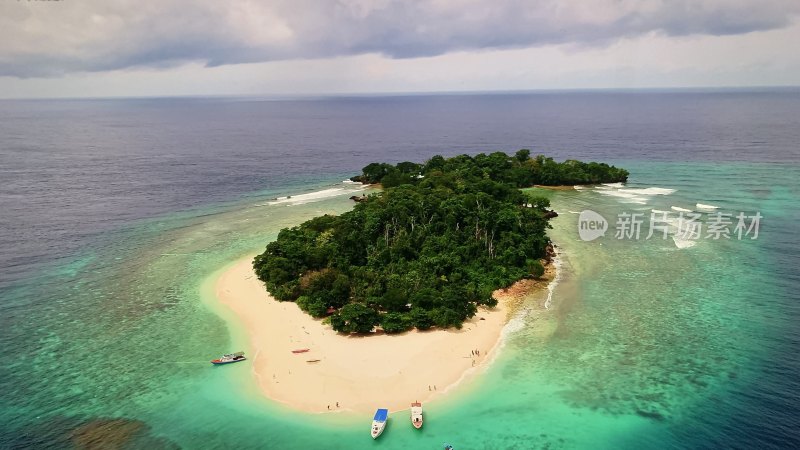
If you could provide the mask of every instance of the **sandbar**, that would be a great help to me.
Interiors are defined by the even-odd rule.
[[[248,361],[261,391],[269,398],[298,410],[317,413],[333,411],[373,412],[379,406],[393,411],[407,409],[412,401],[428,402],[435,399],[482,369],[499,349],[502,338],[502,330],[521,298],[519,286],[497,291],[498,305],[490,309],[481,307],[475,317],[465,322],[461,329],[419,331],[415,330],[395,335],[376,333],[367,336],[343,335],[305,313],[294,302],[280,302],[271,297],[252,269],[252,256],[238,261],[220,275],[214,284],[215,293],[220,302],[232,310],[240,323],[232,325],[244,327],[249,339]],[[541,282],[524,281],[530,286],[544,289],[553,274],[550,269]],[[308,348],[308,352],[295,354],[291,351]],[[527,296],[532,288],[522,289]]]

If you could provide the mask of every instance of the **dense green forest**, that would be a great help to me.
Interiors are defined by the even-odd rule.
[[[385,187],[392,187],[402,184],[415,184],[418,177],[434,172],[457,173],[469,179],[480,178],[488,178],[497,182],[510,184],[516,187],[529,187],[535,185],[571,185],[622,182],[627,181],[628,171],[601,163],[592,162],[586,163],[574,160],[567,160],[561,163],[556,162],[551,158],[541,155],[531,158],[529,149],[522,149],[513,156],[500,152],[488,154],[479,154],[474,157],[462,155],[447,159],[436,155],[423,165],[410,162],[404,162],[394,165],[383,163],[372,163],[364,168],[362,174],[350,180],[368,183],[380,183]]]
[[[275,298],[281,301],[295,301],[301,309],[318,318],[327,317],[334,329],[341,332],[367,333],[378,326],[390,334],[414,328],[420,329],[458,327],[475,314],[479,305],[496,305],[492,292],[527,276],[541,273],[541,261],[549,241],[546,234],[549,202],[546,198],[528,196],[517,188],[537,184],[573,184],[626,181],[627,171],[603,164],[572,161],[558,163],[542,156],[531,158],[528,150],[520,150],[513,157],[501,152],[449,158],[435,156],[425,163],[370,164],[353,180],[368,183],[381,183],[384,189],[357,202],[353,210],[338,216],[325,215],[280,232],[277,240],[268,244],[265,252],[254,259],[254,270]]]

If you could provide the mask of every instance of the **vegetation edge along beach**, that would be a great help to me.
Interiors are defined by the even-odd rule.
[[[281,230],[277,240],[268,244],[265,252],[253,259],[253,267],[258,277],[277,300],[294,302],[305,312],[316,318],[324,318],[336,332],[366,334],[378,328],[387,333],[400,333],[411,329],[458,328],[483,305],[491,307],[498,304],[493,292],[523,279],[540,277],[553,251],[546,231],[554,214],[546,198],[523,192],[519,189],[536,185],[555,186],[625,182],[629,176],[626,170],[602,163],[568,160],[560,163],[542,155],[531,158],[529,150],[523,149],[510,156],[503,152],[446,158],[436,155],[423,164],[410,162],[369,164],[351,181],[382,185],[382,191],[353,199],[357,201],[353,210],[337,216],[326,215],[312,219],[296,227]]]

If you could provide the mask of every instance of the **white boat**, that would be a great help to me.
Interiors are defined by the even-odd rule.
[[[412,424],[416,429],[420,429],[423,424],[423,412],[421,403],[417,402],[411,403],[411,420]]]
[[[235,352],[237,353],[226,354],[217,359],[211,360],[211,363],[215,365],[220,365],[238,362],[246,360],[246,357],[244,356],[244,352]]]
[[[378,409],[375,414],[372,424],[371,435],[374,440],[381,435],[385,428],[386,424],[388,420],[388,409]]]

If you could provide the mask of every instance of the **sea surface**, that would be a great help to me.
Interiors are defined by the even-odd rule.
[[[0,448],[113,448],[438,449],[447,441],[457,449],[800,448],[800,242],[800,89],[747,91],[584,92],[335,97],[292,99],[212,98],[0,101],[0,349]],[[372,161],[422,161],[436,154],[449,155],[524,149],[554,157],[601,161],[623,166],[632,173],[627,185],[599,185],[572,191],[539,190],[559,213],[550,232],[560,251],[560,275],[546,304],[532,302],[508,326],[503,347],[490,367],[426,407],[426,428],[413,431],[405,411],[393,413],[385,434],[375,442],[368,435],[371,418],[347,413],[312,415],[295,412],[261,397],[246,363],[214,368],[206,361],[230,350],[247,349],[247,338],[231,313],[216,303],[210,287],[215,275],[240,257],[260,251],[282,229],[320,214],[346,212],[363,187],[342,181]],[[606,235],[586,242],[578,234],[580,211],[592,210],[607,220]],[[732,215],[729,239],[705,236],[716,212]],[[642,214],[640,238],[614,236],[627,214]],[[701,237],[682,236],[681,214],[700,214]],[[739,212],[747,229],[735,230]]]

